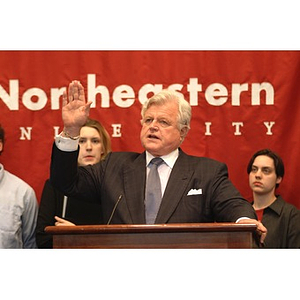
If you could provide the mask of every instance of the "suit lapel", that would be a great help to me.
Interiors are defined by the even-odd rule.
[[[191,177],[193,176],[194,170],[190,170],[188,162],[188,156],[180,150],[180,154],[174,166],[169,178],[168,182],[162,201],[156,220],[156,223],[161,224],[166,223],[173,213],[178,205],[179,201],[181,200],[184,195],[184,193],[189,182]]]
[[[145,153],[142,153],[129,167],[124,170],[124,186],[126,202],[129,210],[132,221],[135,224],[144,224],[145,222],[144,194],[145,187],[146,171],[146,164]]]

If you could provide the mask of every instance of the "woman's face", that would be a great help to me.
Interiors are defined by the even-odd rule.
[[[92,165],[99,162],[103,153],[102,146],[102,141],[99,132],[94,128],[85,126],[81,128],[80,135],[79,143],[80,149],[78,159],[78,165],[81,166],[85,166],[90,164]]]

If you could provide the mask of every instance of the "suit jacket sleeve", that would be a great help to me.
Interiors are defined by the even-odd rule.
[[[238,190],[234,187],[233,183],[229,179],[228,174],[228,170],[226,164],[220,163],[217,169],[214,177],[212,186],[211,205],[213,212],[216,217],[216,221],[227,221],[234,222],[238,219],[242,217],[247,217],[253,219],[257,219],[255,212],[252,207],[250,203],[242,197]]]
[[[112,223],[124,224],[137,223],[143,223],[143,214],[144,180],[143,171],[145,174],[145,160],[143,154],[126,152],[122,153],[110,153],[105,159],[96,164],[83,167],[78,167],[77,162],[78,151],[69,152],[59,150],[54,142],[52,152],[50,174],[51,183],[66,196],[88,202],[100,204],[101,215],[102,213],[101,222],[105,224],[109,218],[113,210],[115,204],[120,195],[122,195],[122,200],[114,217]],[[139,158],[137,162],[134,161]]]
[[[71,192],[73,187],[74,181],[77,175],[77,170],[78,164],[77,160],[79,151],[79,147],[76,151],[68,152],[59,150],[53,142],[51,161],[50,172],[50,181],[52,185],[63,193],[63,194],[68,195],[68,192]]]
[[[70,152],[58,150],[54,142],[51,160],[50,180],[54,187],[61,191],[65,196],[72,197],[89,202],[100,202],[101,186],[103,181],[104,169],[103,162],[94,165],[90,165],[83,167],[78,167],[78,163],[77,161],[79,150]]]

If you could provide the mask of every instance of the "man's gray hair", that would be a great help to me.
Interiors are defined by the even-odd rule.
[[[178,104],[179,111],[178,116],[178,129],[180,130],[184,127],[188,127],[186,128],[190,129],[191,113],[191,107],[189,103],[184,99],[180,93],[170,90],[165,89],[160,92],[156,94],[152,97],[145,101],[142,107],[141,114],[143,119],[145,115],[146,110],[151,106],[154,105],[162,105],[168,102],[177,102]]]

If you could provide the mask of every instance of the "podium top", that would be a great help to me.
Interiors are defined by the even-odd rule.
[[[170,224],[156,224],[152,225],[140,224],[125,224],[103,225],[94,225],[60,226],[47,226],[44,232],[55,235],[66,234],[89,234],[122,233],[126,232],[129,233],[135,233],[172,232],[239,232],[243,231],[254,232],[258,226],[255,224],[248,224],[226,223],[174,223]]]

